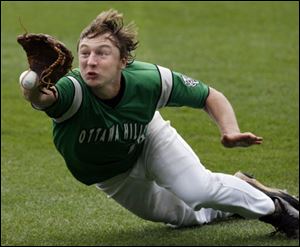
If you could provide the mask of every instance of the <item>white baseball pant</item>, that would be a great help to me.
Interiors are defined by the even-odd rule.
[[[143,152],[132,169],[126,173],[114,177],[96,185],[99,189],[103,191],[121,205],[136,215],[144,219],[159,222],[163,222],[171,226],[178,227],[200,225],[211,222],[215,219],[228,217],[237,214],[246,218],[259,218],[260,216],[270,214],[275,210],[273,201],[262,192],[254,188],[244,181],[231,175],[211,172],[204,167],[189,145],[185,142],[168,121],[163,120],[159,112],[156,112],[154,118],[149,124]]]

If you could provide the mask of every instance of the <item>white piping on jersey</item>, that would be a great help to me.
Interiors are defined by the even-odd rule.
[[[82,102],[82,90],[80,84],[74,77],[68,76],[67,76],[72,82],[74,86],[75,90],[73,101],[70,107],[61,117],[57,118],[53,118],[54,121],[58,123],[60,123],[66,120],[71,118],[78,110]]]
[[[161,76],[161,80],[162,88],[160,98],[157,105],[157,109],[164,107],[168,102],[172,90],[173,84],[173,79],[171,70],[167,69],[168,68],[162,67],[157,65],[157,67]]]

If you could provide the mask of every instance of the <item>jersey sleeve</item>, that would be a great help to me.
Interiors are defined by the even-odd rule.
[[[59,123],[64,121],[68,119],[76,113],[81,104],[82,100],[82,90],[80,85],[78,81],[73,77],[67,76],[69,77],[64,77],[59,80],[56,84],[55,86],[57,90],[58,96],[56,103],[49,108],[45,110],[46,113],[49,117],[53,118],[54,121]]]
[[[209,94],[209,87],[204,83],[198,80],[193,79],[187,76],[177,72],[172,71],[166,68],[157,65],[160,74],[161,80],[161,94],[159,102],[157,109],[166,106],[176,106],[174,107],[186,106],[194,108],[204,108],[206,100]]]
[[[173,76],[173,84],[172,89],[169,100],[166,106],[186,106],[196,108],[204,108],[206,100],[209,94],[209,87],[204,83],[198,80],[193,79],[185,75],[181,74],[177,72],[172,72]]]

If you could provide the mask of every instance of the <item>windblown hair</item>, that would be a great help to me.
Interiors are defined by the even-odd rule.
[[[85,38],[94,38],[98,36],[106,33],[110,33],[112,38],[109,38],[113,43],[119,49],[121,58],[127,58],[127,64],[133,63],[135,56],[132,54],[137,47],[139,42],[137,40],[137,33],[136,28],[134,23],[132,22],[125,26],[123,22],[123,14],[113,9],[110,9],[101,13],[83,30],[81,34],[78,42],[77,49],[78,50],[80,42]]]

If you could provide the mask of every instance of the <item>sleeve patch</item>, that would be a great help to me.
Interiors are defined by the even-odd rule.
[[[198,85],[199,83],[198,81],[185,75],[181,75],[182,82],[188,87],[194,87]]]

